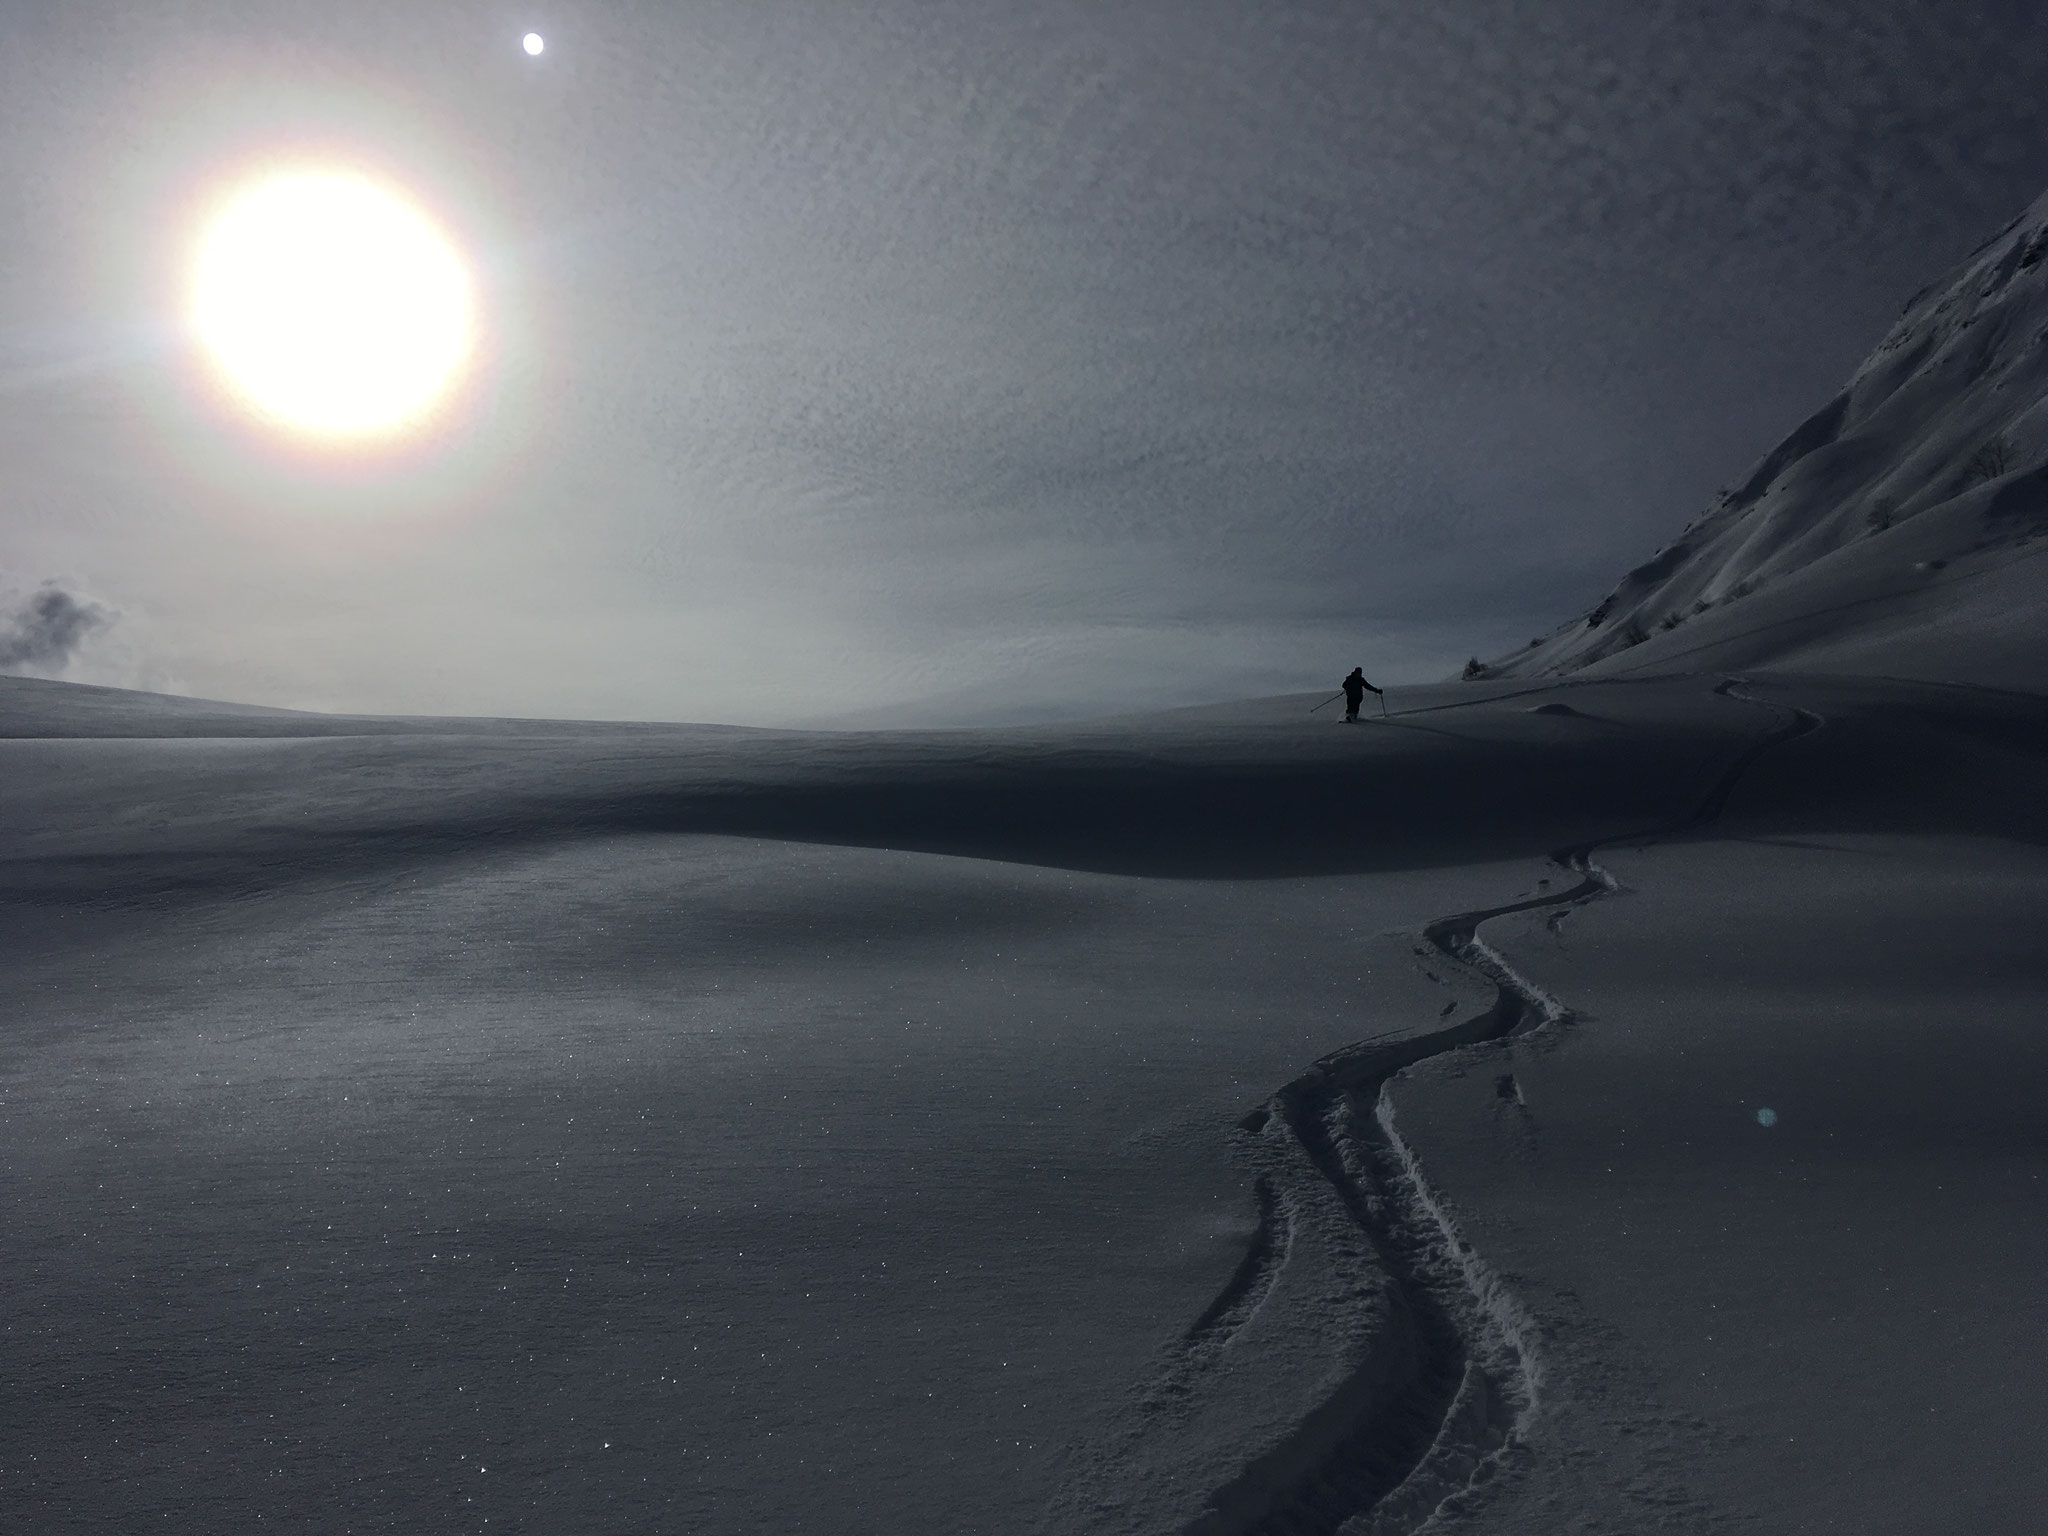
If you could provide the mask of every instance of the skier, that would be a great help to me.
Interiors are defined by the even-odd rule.
[[[1362,668],[1355,667],[1342,683],[1342,689],[1346,702],[1346,713],[1343,718],[1346,723],[1356,723],[1365,692],[1369,690],[1383,696],[1383,690],[1372,685],[1363,677]]]

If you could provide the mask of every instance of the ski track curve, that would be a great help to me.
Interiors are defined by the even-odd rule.
[[[1448,1501],[1486,1481],[1537,1408],[1542,1380],[1534,1323],[1462,1236],[1398,1129],[1388,1085],[1409,1066],[1451,1051],[1478,1050],[1573,1022],[1572,1009],[1517,972],[1476,930],[1489,919],[1548,907],[1552,923],[1620,888],[1592,857],[1600,846],[1647,843],[1695,832],[1718,819],[1739,782],[1764,753],[1826,724],[1812,711],[1745,695],[1741,677],[1725,677],[1712,692],[1785,717],[1740,752],[1691,811],[1677,822],[1558,851],[1551,862],[1576,880],[1561,891],[1438,918],[1421,935],[1443,959],[1482,977],[1495,989],[1486,1011],[1426,1035],[1361,1042],[1325,1056],[1238,1122],[1241,1149],[1256,1170],[1257,1228],[1237,1271],[1188,1331],[1162,1390],[1181,1395],[1258,1312],[1286,1265],[1308,1180],[1324,1184],[1358,1228],[1384,1272],[1385,1333],[1357,1367],[1283,1439],[1215,1488],[1181,1536],[1408,1536]],[[1500,1080],[1502,1097],[1520,1097],[1511,1075]]]

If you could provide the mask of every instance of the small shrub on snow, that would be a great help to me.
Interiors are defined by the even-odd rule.
[[[1964,474],[1964,485],[2000,478],[2009,467],[2010,450],[2004,438],[1995,436],[1978,447],[1966,463]]]

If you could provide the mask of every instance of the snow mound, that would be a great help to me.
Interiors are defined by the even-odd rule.
[[[2048,685],[2039,560],[2048,532],[2048,194],[1941,281],[1921,291],[1839,394],[1806,420],[1666,547],[1629,573],[1591,612],[1483,670],[1496,677],[1758,666],[1896,675],[2033,689]]]

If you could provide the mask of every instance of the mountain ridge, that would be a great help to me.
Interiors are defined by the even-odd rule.
[[[1623,674],[1704,666],[1863,672],[2048,691],[2048,616],[2039,600],[2041,539],[2048,531],[2048,193],[1942,277],[1922,288],[1839,392],[1809,416],[1665,546],[1627,573],[1592,610],[1469,674],[1496,677]]]

